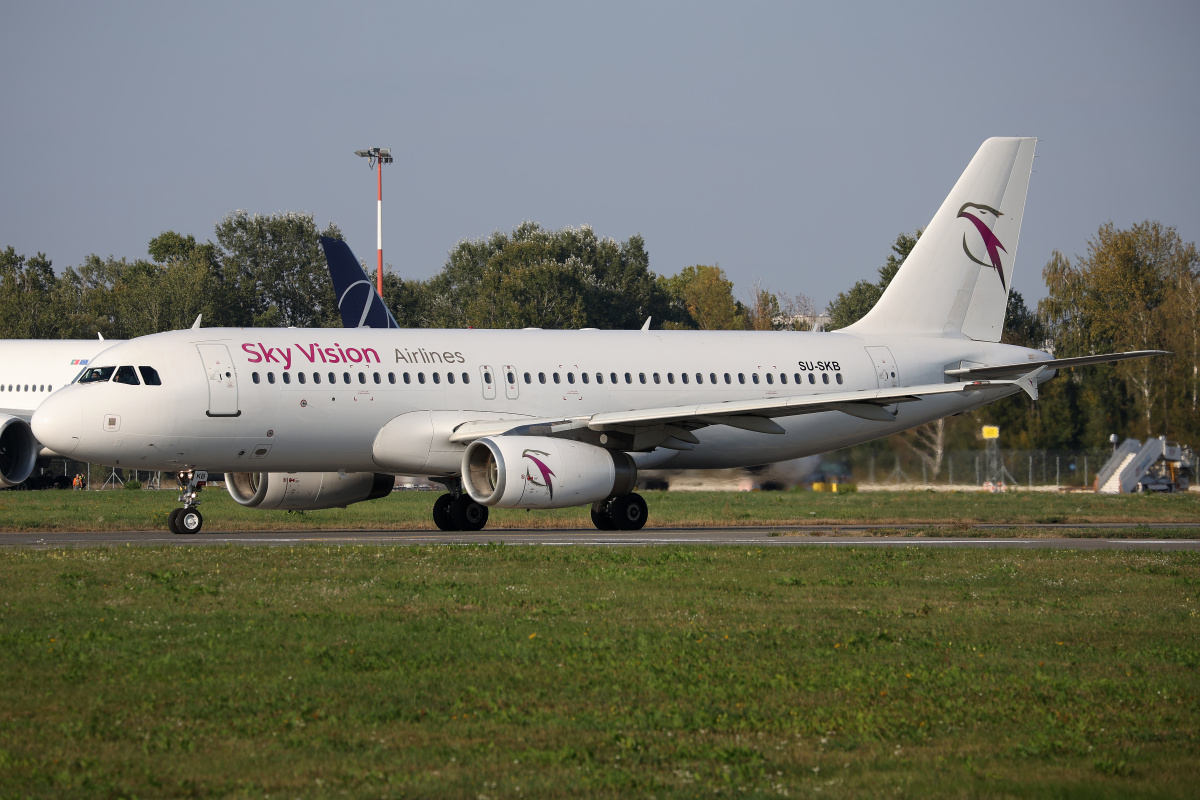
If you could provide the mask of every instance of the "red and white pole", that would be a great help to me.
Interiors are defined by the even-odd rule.
[[[377,249],[378,253],[377,268],[377,292],[382,299],[382,271],[383,267],[382,246],[382,174],[383,158],[377,160],[378,181],[377,222]]]

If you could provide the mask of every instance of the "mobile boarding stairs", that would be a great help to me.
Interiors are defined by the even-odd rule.
[[[1099,473],[1096,480],[1096,492],[1108,494],[1154,491],[1163,492],[1186,491],[1194,471],[1195,456],[1191,448],[1166,441],[1165,437],[1148,439],[1144,444],[1135,439],[1128,438],[1116,449]]]

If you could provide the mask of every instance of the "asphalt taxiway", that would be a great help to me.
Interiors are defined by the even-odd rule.
[[[279,546],[316,545],[481,545],[485,544],[579,546],[710,545],[776,547],[818,546],[833,547],[908,547],[1041,548],[1084,550],[1113,549],[1200,550],[1200,526],[1173,524],[1147,525],[1121,524],[1084,525],[974,526],[968,529],[950,528],[941,534],[935,526],[859,525],[812,527],[649,528],[639,531],[604,532],[588,529],[503,529],[447,533],[425,530],[395,531],[298,531],[204,532],[194,535],[174,535],[165,531],[111,532],[36,532],[0,533],[0,546],[44,548],[92,546],[209,546],[214,545]]]

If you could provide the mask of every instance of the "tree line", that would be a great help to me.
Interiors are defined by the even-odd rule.
[[[1133,349],[1165,349],[1173,356],[1069,371],[1044,386],[1037,403],[1022,395],[867,448],[913,447],[937,474],[945,450],[975,447],[982,424],[999,424],[1005,445],[1017,449],[1079,449],[1105,446],[1111,433],[1142,438],[1159,435],[1190,443],[1200,442],[1200,263],[1194,243],[1184,243],[1173,228],[1149,221],[1124,229],[1102,224],[1083,255],[1071,259],[1056,251],[1042,270],[1049,294],[1031,310],[1017,291],[1011,291],[1003,341],[1050,351],[1060,357]],[[261,215],[234,210],[215,225],[213,242],[167,230],[149,242],[145,259],[90,256],[57,272],[42,252],[27,258],[9,246],[0,252],[0,338],[126,338],[190,326],[200,314],[206,326],[339,327],[340,321],[318,236],[343,237],[335,223],[320,228],[310,214]],[[653,273],[644,239],[637,234],[622,242],[597,235],[589,225],[550,230],[529,221],[510,231],[458,242],[433,278],[413,281],[385,271],[383,296],[403,327],[564,328],[634,329],[651,317],[653,326],[671,329],[803,330],[816,318],[808,297],[769,291],[756,284],[741,300],[720,265],[691,265],[670,276]],[[897,236],[874,281],[859,281],[828,304],[829,330],[845,327],[863,316],[877,301],[921,235],[919,230]]]

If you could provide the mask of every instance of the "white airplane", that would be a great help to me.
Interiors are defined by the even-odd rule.
[[[38,458],[53,455],[43,450],[33,435],[29,422],[35,409],[54,391],[73,382],[95,356],[118,342],[99,339],[85,340],[0,340],[0,488],[8,488],[22,483],[32,472]]]
[[[253,508],[324,509],[384,496],[396,474],[430,476],[450,489],[434,503],[433,520],[442,530],[480,530],[491,507],[537,509],[589,505],[599,529],[638,529],[646,522],[646,502],[632,491],[638,468],[736,468],[824,452],[895,433],[1023,391],[1033,397],[1058,368],[1153,355],[1151,351],[1056,359],[1041,351],[999,344],[1035,144],[1033,138],[992,138],[982,145],[877,305],[857,324],[833,333],[761,332],[334,329],[202,329],[155,334],[116,345],[98,356],[78,382],[45,399],[32,418],[36,437],[56,452],[113,466],[176,471],[184,491],[169,524],[175,533],[196,533],[202,526],[197,494],[211,472],[224,473],[227,489],[237,502]]]

